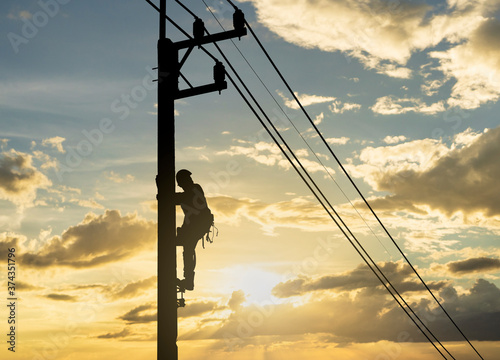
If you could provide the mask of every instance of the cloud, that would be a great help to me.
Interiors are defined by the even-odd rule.
[[[255,200],[245,198],[239,199],[226,196],[215,196],[207,199],[210,207],[215,215],[217,221],[233,224],[238,224],[242,219],[246,219],[260,225],[263,230],[269,235],[273,235],[276,228],[283,227],[298,229],[305,231],[326,231],[331,230],[332,222],[321,206],[305,198],[296,198],[291,200],[274,203],[267,203]]]
[[[360,109],[361,109],[361,105],[356,103],[349,103],[347,102],[343,103],[339,100],[335,100],[329,107],[330,111],[337,114],[342,114],[346,111],[356,111]]]
[[[77,301],[77,297],[65,294],[58,294],[53,293],[49,294],[44,296],[44,297],[51,300],[60,301],[74,302]]]
[[[393,146],[374,148],[365,148],[360,155],[361,165],[346,165],[354,177],[361,177],[377,191],[387,191],[391,194],[371,201],[372,205],[380,208],[405,209],[415,211],[415,206],[427,206],[432,209],[438,210],[449,216],[457,212],[468,214],[480,213],[490,217],[500,215],[500,193],[498,189],[498,180],[500,173],[497,161],[500,155],[500,126],[476,136],[472,134],[469,130],[454,138],[459,140],[448,147],[440,141],[430,139],[418,140]]]
[[[98,203],[94,199],[90,198],[92,199],[73,199],[69,200],[70,202],[78,205],[82,207],[85,207],[93,209],[104,209],[104,206]]]
[[[444,39],[454,44],[467,37],[484,19],[483,15],[492,9],[486,5],[487,1],[478,1],[467,7],[454,8],[453,4],[436,8],[428,4],[405,1],[372,1],[368,2],[360,0],[346,2],[338,0],[305,1],[293,0],[285,2],[262,0],[247,0],[255,5],[259,21],[288,42],[307,48],[318,48],[324,51],[342,51],[361,60],[366,67],[394,77],[409,78],[411,70],[403,66],[409,59],[412,53],[436,46]]]
[[[314,118],[316,119],[312,122],[316,125],[319,125],[324,119],[324,114],[323,112],[321,113]],[[311,129],[312,131],[312,128]]]
[[[38,268],[44,268],[64,266],[75,268],[85,268],[97,266],[129,258],[141,252],[153,249],[156,242],[156,226],[153,222],[140,219],[135,213],[122,216],[118,210],[107,210],[103,215],[96,215],[92,213],[88,213],[80,224],[70,227],[63,232],[61,236],[54,236],[42,247],[36,252],[28,252],[20,255],[19,260],[26,266]]]
[[[42,173],[32,165],[32,156],[28,154],[12,150],[0,153],[0,199],[9,200],[21,208],[33,206],[34,201],[36,197],[38,189],[46,189],[52,185],[51,181]]]
[[[239,141],[246,146],[230,146],[229,150],[220,151],[216,153],[218,155],[241,156],[242,155],[247,157],[257,162],[257,163],[269,166],[277,166],[286,170],[292,169],[292,166],[288,160],[282,154],[281,149],[273,143],[269,143],[262,141],[255,143],[248,141]],[[325,167],[318,162],[308,159],[309,155],[308,151],[304,149],[295,150],[294,151],[296,156],[307,171],[311,173],[321,172],[325,173],[334,174],[335,170],[329,167]],[[295,165],[299,168],[298,164],[293,157],[289,155]]]
[[[124,328],[122,331],[113,333],[109,333],[102,335],[97,336],[97,338],[102,339],[109,339],[124,338],[130,335],[130,331],[128,328]]]
[[[152,277],[127,284],[127,285],[113,295],[114,298],[131,298],[136,296],[137,294],[149,289],[156,288],[157,282],[157,276],[152,276]]]
[[[57,169],[58,169],[59,165],[57,159],[53,158],[46,154],[41,151],[35,150],[33,153],[34,158],[41,162],[42,163],[40,167],[43,170],[52,169],[50,168]]]
[[[185,318],[197,316],[201,315],[207,312],[211,312],[219,309],[218,303],[213,301],[207,301],[203,302],[189,302],[186,306],[178,309],[178,316],[181,318]]]
[[[29,11],[25,10],[21,10],[23,11],[14,12],[10,12],[7,16],[7,18],[14,20],[27,19],[31,19],[33,15]]]
[[[115,171],[112,171],[104,173],[105,178],[112,181],[116,183],[127,183],[131,182],[135,180],[135,177],[129,174],[123,176],[114,172]]]
[[[334,101],[337,98],[333,97],[328,97],[316,95],[301,94],[300,96],[297,92],[294,92],[295,96],[299,99],[300,102],[304,107],[316,104]],[[290,108],[296,110],[301,108],[299,106],[295,99],[290,99],[285,96],[281,91],[277,91],[278,95],[284,100],[286,106]]]
[[[497,101],[500,96],[500,41],[497,35],[500,31],[500,21],[494,18],[500,4],[497,0],[479,0],[471,2],[454,1],[432,4],[408,0],[396,1],[377,0],[373,1],[309,0],[272,1],[268,0],[245,0],[256,6],[258,21],[286,41],[308,49],[315,48],[329,52],[341,51],[347,56],[357,59],[365,68],[394,78],[409,79],[419,72],[411,68],[410,57],[416,53],[423,53],[440,64],[432,69],[439,71],[444,75],[441,79],[426,80],[420,87],[425,96],[435,95],[444,84],[451,79],[454,83],[447,102],[449,106],[470,109],[476,108],[486,102]],[[429,106],[419,104],[408,106],[413,111],[432,113],[442,111],[443,104],[439,102]]]
[[[182,335],[180,339],[184,340],[207,339],[223,339],[227,348],[241,347],[251,344],[265,336],[272,336],[275,341],[284,341],[291,336],[303,336],[307,334],[320,334],[328,337],[330,341],[344,344],[349,343],[364,343],[382,341],[401,341],[401,334],[406,334],[404,342],[425,342],[426,340],[391,297],[387,296],[387,290],[376,287],[363,287],[355,291],[340,291],[334,296],[320,292],[306,301],[281,303],[269,302],[265,304],[252,304],[247,306],[233,307],[231,313],[226,319],[204,326],[200,324],[197,328]],[[442,304],[460,325],[461,329],[472,340],[500,340],[500,333],[497,325],[500,318],[500,289],[488,281],[480,279],[470,288],[459,295],[453,286],[440,286],[439,296],[443,299]],[[424,297],[413,297],[410,302],[413,309],[439,337],[440,341],[463,341],[461,335],[455,330],[446,317],[433,301]],[[350,287],[347,280],[342,286]]]
[[[428,115],[433,115],[445,111],[444,102],[442,101],[428,105],[421,100],[416,98],[404,98],[398,99],[393,96],[385,96],[377,99],[376,103],[371,108],[374,113],[385,115],[391,115],[404,114],[410,112],[420,113]]]
[[[42,146],[46,146],[51,147],[57,149],[57,151],[64,154],[66,152],[62,144],[66,139],[62,137],[58,136],[50,138],[47,138],[42,140]]]
[[[234,156],[243,155],[254,160],[259,163],[264,165],[271,166],[278,165],[278,166],[286,169],[290,168],[290,164],[288,162],[281,154],[281,152],[277,146],[271,143],[261,141],[257,143],[245,142],[246,146],[231,146],[229,150],[226,150],[218,152],[217,155],[227,155]]]
[[[228,302],[228,307],[233,310],[235,310],[239,309],[246,300],[246,298],[245,294],[243,290],[237,290],[232,293],[231,297]]]
[[[16,289],[23,292],[28,291],[44,290],[44,287],[40,287],[26,282],[20,281],[16,281]]]
[[[157,312],[150,312],[156,310],[156,306],[152,304],[145,304],[136,307],[125,314],[119,317],[119,319],[123,320],[131,324],[143,323],[147,323],[157,321]]]
[[[418,43],[423,40],[424,30],[420,25],[423,18],[431,8],[424,4],[412,4],[406,1],[392,3],[379,1],[369,3],[358,1],[345,2],[337,0],[331,1],[322,0],[313,2],[292,0],[285,3],[262,0],[253,0],[252,3],[256,6],[259,21],[289,42],[308,48],[316,47],[325,51],[351,51],[360,49],[375,57],[402,62],[409,57],[413,48],[424,46]]]
[[[273,295],[280,298],[302,295],[308,292],[322,290],[351,291],[366,288],[373,288],[382,286],[380,282],[369,268],[369,267],[363,264],[351,271],[342,274],[323,276],[317,279],[313,279],[306,277],[299,277],[276,285],[272,291]],[[379,268],[391,282],[398,292],[402,294],[409,291],[426,291],[421,283],[414,278],[408,279],[414,274],[409,265],[401,263],[391,262],[377,264]],[[433,290],[438,290],[443,288],[447,283],[443,281],[437,282],[429,282],[427,285]]]
[[[351,138],[346,137],[342,137],[340,138],[325,138],[326,142],[332,145],[344,145],[348,143],[350,139]]]
[[[446,265],[448,269],[451,273],[460,275],[464,274],[482,272],[496,272],[500,271],[500,259],[496,258],[484,257],[477,258],[472,258],[464,260],[459,261],[451,262]]]
[[[438,93],[439,88],[443,85],[443,81],[438,80],[434,79],[435,80],[427,80],[421,85],[421,89],[423,93],[427,96],[432,96]]]
[[[157,321],[157,307],[153,304],[144,304],[134,308],[118,318],[130,324],[150,323]],[[199,302],[190,302],[188,306],[178,309],[178,318],[185,318],[198,316],[202,314],[220,309],[217,302],[211,301],[203,301]],[[115,337],[120,337],[116,335]]]
[[[382,140],[387,144],[396,144],[398,143],[406,140],[406,137],[402,135],[398,136],[387,136]]]
[[[450,99],[447,104],[465,109],[474,109],[485,103],[498,100],[500,96],[500,40],[498,36],[500,32],[500,21],[493,19],[486,19],[475,30],[467,41],[446,51],[437,52],[433,52],[429,55],[439,60],[440,65],[439,68],[445,74],[448,79],[455,78],[456,82],[453,86]]]
[[[9,253],[9,249],[13,248],[18,249],[18,245],[20,242],[20,240],[25,240],[23,236],[14,234],[7,233],[3,232],[5,233],[0,233],[0,253],[3,254],[7,254]],[[7,262],[7,256],[2,257],[4,258],[0,258],[0,262]]]

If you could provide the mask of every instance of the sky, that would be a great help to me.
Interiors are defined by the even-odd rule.
[[[401,1],[397,0],[248,0],[236,2],[330,147],[325,146],[251,36],[219,44],[264,110],[368,254],[453,357],[466,360],[478,357],[425,289],[403,257],[407,257],[448,313],[485,359],[493,359],[500,350],[500,248],[500,202],[498,158],[500,154],[500,0]],[[0,3],[0,255],[3,303],[8,305],[8,253],[15,249],[16,352],[9,351],[8,336],[2,334],[2,360],[156,358],[157,212],[156,195],[157,143],[156,43],[158,38],[158,13],[144,1],[6,0]],[[438,359],[442,357],[399,307],[311,193],[230,83],[227,90],[176,101],[176,169],[190,169],[194,181],[203,187],[219,233],[212,244],[198,245],[195,290],[186,294],[186,307],[179,310],[179,359],[367,359]],[[214,61],[195,47],[181,71],[193,86],[211,83]],[[185,2],[211,33],[223,31],[202,1]],[[226,29],[231,29],[233,8],[225,1],[207,0],[208,7]],[[190,33],[194,18],[173,1],[167,2],[167,14]],[[331,154],[339,159],[394,240],[384,232]],[[8,306],[1,306],[0,333],[10,332]],[[186,38],[169,23],[166,35],[175,42]],[[178,249],[178,274],[182,275],[182,253]],[[205,48],[222,60],[212,44]],[[179,208],[177,223],[183,222]]]

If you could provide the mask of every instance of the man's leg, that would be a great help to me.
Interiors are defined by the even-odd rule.
[[[196,265],[196,259],[195,248],[198,241],[190,241],[189,243],[185,243],[183,252],[184,270],[184,279],[185,277],[184,285],[185,289],[189,290],[193,290],[194,286],[194,278],[195,274],[194,270]]]

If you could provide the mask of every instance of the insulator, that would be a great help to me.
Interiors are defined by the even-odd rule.
[[[240,10],[242,9],[238,9],[234,12],[233,17],[233,25],[235,30],[243,30],[245,27],[245,20],[244,13]]]
[[[219,84],[225,81],[225,68],[221,61],[217,61],[214,67],[214,80],[216,84]]]
[[[178,309],[180,307],[185,307],[186,303],[185,305],[185,299],[177,299],[177,305]]]
[[[198,40],[202,38],[203,38],[205,31],[204,23],[201,18],[196,18],[196,19],[193,24],[193,32],[194,38]]]

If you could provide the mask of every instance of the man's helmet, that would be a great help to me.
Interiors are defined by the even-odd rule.
[[[177,172],[176,177],[177,182],[179,183],[179,181],[182,182],[182,180],[190,178],[190,177],[192,173],[189,171],[185,169],[182,169]]]

